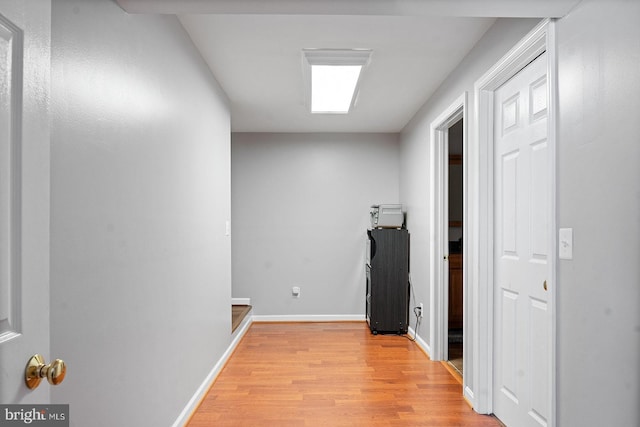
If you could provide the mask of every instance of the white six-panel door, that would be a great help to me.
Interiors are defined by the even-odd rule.
[[[551,297],[548,265],[550,261],[549,220],[550,180],[547,119],[547,55],[544,53],[495,91],[494,102],[494,233],[494,348],[493,411],[508,427],[546,426],[551,418],[550,397],[550,377]]]
[[[51,362],[49,351],[49,218],[50,156],[49,122],[50,26],[51,14],[49,2],[36,0],[0,0],[0,403],[48,404],[50,399],[50,388],[48,382],[31,391],[26,387],[24,377],[25,365],[31,356],[38,353],[45,357],[47,363]]]

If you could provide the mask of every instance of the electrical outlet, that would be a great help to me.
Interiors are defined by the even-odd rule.
[[[420,303],[419,306],[419,317],[422,318],[424,314],[424,310],[423,303]]]
[[[296,298],[300,297],[300,287],[296,286],[292,287],[292,296],[296,297]]]

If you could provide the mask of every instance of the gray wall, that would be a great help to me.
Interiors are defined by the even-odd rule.
[[[417,302],[423,302],[426,310],[418,335],[431,345],[429,312],[430,302],[429,272],[430,246],[430,168],[430,124],[464,92],[468,92],[466,129],[471,129],[474,123],[473,110],[474,101],[473,84],[488,70],[540,21],[532,19],[498,19],[438,90],[414,117],[401,134],[401,200],[407,207],[407,219],[408,227],[412,234],[411,255],[411,275]],[[473,349],[469,345],[472,339],[470,327],[465,327],[465,344],[469,352],[465,362],[465,379],[468,386],[473,390],[471,358]]]
[[[365,292],[364,259],[366,229],[369,224],[369,206],[378,203],[397,203],[399,196],[399,149],[398,136],[394,134],[270,134],[234,133],[232,139],[233,297],[250,297],[256,315],[364,315],[364,298]],[[292,298],[291,289],[293,285],[301,287],[301,297]]]
[[[229,214],[229,109],[224,96],[177,21],[173,17],[126,15],[111,1],[53,1],[52,43],[51,286],[51,354],[69,362],[69,378],[52,392],[52,401],[72,404],[72,426],[170,425],[230,342],[230,243],[223,230]],[[637,1],[586,0],[558,23],[559,105],[558,150],[558,226],[574,228],[574,260],[558,262],[558,426],[640,425],[640,339],[640,183],[639,105],[640,7]],[[405,129],[399,147],[397,135],[310,135],[236,134],[233,143],[233,246],[234,297],[251,297],[258,314],[363,314],[364,277],[362,263],[369,204],[402,200],[407,207],[412,241],[412,280],[419,299],[428,307],[428,163],[429,124],[463,91],[469,91],[469,106],[473,107],[473,83],[537,23],[533,20],[498,20]],[[291,299],[290,287],[301,286],[301,299]],[[420,334],[429,343],[427,312]],[[103,373],[111,366],[119,368],[112,374]]]
[[[558,426],[640,426],[640,257],[640,79],[640,1],[599,1],[585,0],[557,25],[559,96],[558,163],[558,226],[574,228],[574,259],[559,261],[558,274],[557,328]]]
[[[225,236],[225,222],[230,216],[230,118],[228,101],[175,17],[125,14],[114,2],[103,0],[53,1],[52,40],[51,290],[51,354],[64,358],[70,368],[65,382],[52,391],[52,401],[71,404],[71,426],[167,426],[172,424],[230,343],[230,238]]]
[[[584,0],[572,12],[557,23],[559,103],[558,129],[557,200],[558,226],[574,228],[574,260],[559,260],[557,283],[557,425],[564,426],[640,425],[640,309],[640,143],[640,123],[637,117],[640,107],[640,3],[633,1]],[[462,91],[469,91],[469,129],[473,123],[473,82],[485,72],[532,27],[532,21],[499,20],[416,116],[401,135],[401,199],[408,207],[409,228],[412,232],[412,278],[420,299],[429,300],[427,263],[421,268],[417,260],[428,259],[428,199],[429,125]],[[470,366],[465,364],[465,378],[471,380]],[[422,336],[429,343],[428,327],[424,327]]]

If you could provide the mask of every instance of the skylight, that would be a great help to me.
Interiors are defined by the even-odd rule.
[[[311,65],[311,111],[314,113],[348,113],[351,107],[362,66],[358,65]]]
[[[371,51],[362,49],[327,50],[313,49],[305,49],[304,52],[308,97],[310,104],[311,113],[338,114],[348,113],[355,104],[361,71],[368,63]]]

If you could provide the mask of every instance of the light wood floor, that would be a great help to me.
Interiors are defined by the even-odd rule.
[[[461,386],[440,363],[430,361],[417,345],[403,337],[392,335],[371,335],[364,322],[342,323],[254,323],[192,417],[188,427],[219,426],[493,426],[501,426],[497,419],[475,413],[463,399]]]
[[[462,343],[456,343],[452,344],[449,344],[448,350],[449,358],[449,362],[458,372],[461,376],[463,373],[463,348]]]
[[[252,307],[249,305],[232,305],[232,332],[234,332],[240,325],[242,321],[251,310]]]

